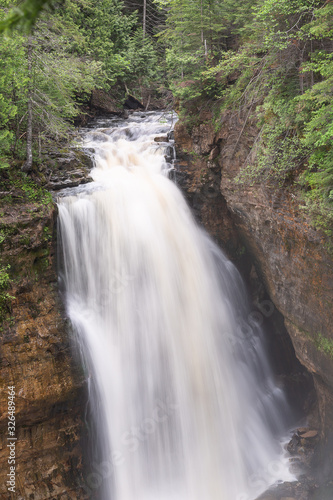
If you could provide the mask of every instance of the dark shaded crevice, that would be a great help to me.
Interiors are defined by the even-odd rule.
[[[277,382],[284,390],[293,412],[294,424],[309,419],[312,425],[319,427],[317,407],[318,403],[312,375],[307,370],[296,357],[295,350],[284,322],[284,318],[275,305],[267,290],[264,280],[260,272],[260,266],[243,233],[239,230],[237,214],[231,212],[220,190],[221,171],[217,169],[206,169],[206,159],[195,159],[189,154],[178,151],[178,162],[174,176],[175,181],[182,191],[197,223],[202,226],[238,269],[245,283],[250,298],[251,310],[255,316],[260,318],[266,338],[268,354],[271,366]]]

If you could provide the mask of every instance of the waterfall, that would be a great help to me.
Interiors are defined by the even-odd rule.
[[[164,159],[166,144],[153,142],[154,137],[167,133],[171,126],[172,114],[151,113],[133,113],[129,120],[111,119],[99,122],[96,128],[85,132],[85,146],[94,150],[95,167],[92,171],[93,183],[73,190],[67,190],[59,200],[59,218],[61,266],[60,275],[64,285],[66,307],[82,356],[89,384],[91,401],[100,442],[100,461],[87,483],[93,497],[97,487],[99,500],[252,500],[276,480],[292,480],[280,441],[286,431],[284,416],[288,411],[283,392],[275,383],[269,367],[260,325],[251,317],[244,286],[236,269],[196,223],[178,188],[167,176],[171,166]]]

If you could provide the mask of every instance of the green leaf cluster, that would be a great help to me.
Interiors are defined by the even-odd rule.
[[[10,266],[8,265],[6,266],[0,265],[0,317],[1,323],[3,322],[10,311],[10,304],[14,297],[9,294],[8,291],[11,281],[12,281],[8,273]]]
[[[22,3],[17,0],[0,0],[0,25],[6,31],[0,37],[0,171],[9,167],[12,157],[23,161],[26,156],[25,147],[28,123],[28,107],[32,108],[32,133],[34,161],[38,160],[44,150],[55,141],[67,140],[75,118],[81,111],[80,102],[88,102],[92,89],[99,88],[109,89],[112,85],[125,88],[146,84],[159,74],[159,58],[152,38],[144,35],[136,11],[126,9],[121,0],[63,0],[55,4],[52,0],[26,0]]]
[[[311,211],[315,221],[329,232],[333,219],[333,56],[332,36],[333,32],[333,2],[325,0],[259,0],[251,5],[246,2],[235,1],[231,4],[217,0],[213,2],[180,0],[169,1],[170,11],[167,28],[164,35],[170,39],[168,68],[173,87],[181,102],[191,98],[214,102],[217,129],[220,115],[227,110],[234,110],[247,119],[251,116],[257,116],[258,134],[255,143],[255,163],[245,164],[238,182],[261,181],[280,188],[297,184],[304,191],[304,207]],[[203,37],[208,47],[208,54],[202,43]],[[208,12],[212,13],[213,21],[209,21]]]

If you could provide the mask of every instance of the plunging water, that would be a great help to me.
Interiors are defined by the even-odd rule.
[[[101,463],[89,487],[93,488],[103,481],[99,496],[106,500],[252,500],[270,484],[280,479],[291,479],[279,440],[285,431],[282,415],[288,411],[283,392],[275,385],[268,365],[260,329],[250,316],[241,278],[233,266],[195,223],[180,191],[168,177],[163,147],[152,140],[155,136],[168,133],[171,117],[149,113],[144,115],[135,114],[127,121],[110,120],[85,135],[86,145],[95,150],[94,183],[59,200],[59,216],[63,267],[62,272],[66,293],[66,306],[82,352],[91,389],[92,404],[101,440]]]

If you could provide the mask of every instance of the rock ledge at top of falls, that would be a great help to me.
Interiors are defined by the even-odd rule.
[[[94,89],[91,94],[89,101],[82,105],[82,113],[75,120],[76,125],[86,125],[88,121],[97,116],[122,115],[125,119],[128,115],[125,111],[142,110],[144,109],[149,111],[166,109],[172,107],[173,97],[171,91],[165,89],[143,87],[141,89],[141,96],[137,98],[128,93],[126,99],[122,89],[116,87],[108,91],[101,89]]]
[[[68,147],[63,150],[51,150],[38,169],[40,182],[45,188],[54,191],[58,191],[62,189],[75,187],[94,181],[90,176],[90,172],[93,167],[92,151],[82,148]]]
[[[323,456],[331,456],[325,462],[332,473],[333,455],[333,362],[332,357],[321,349],[319,339],[323,338],[333,342],[333,260],[325,245],[325,235],[313,228],[307,215],[299,209],[300,201],[298,193],[289,189],[274,190],[262,184],[240,184],[235,181],[237,175],[250,157],[252,148],[258,135],[255,117],[244,117],[228,112],[221,117],[219,130],[214,131],[212,111],[198,111],[198,122],[190,132],[182,121],[177,122],[175,129],[175,139],[179,161],[177,178],[197,216],[206,228],[234,260],[246,253],[250,255],[258,274],[264,283],[271,299],[283,318],[299,360],[313,376],[318,400]]]

